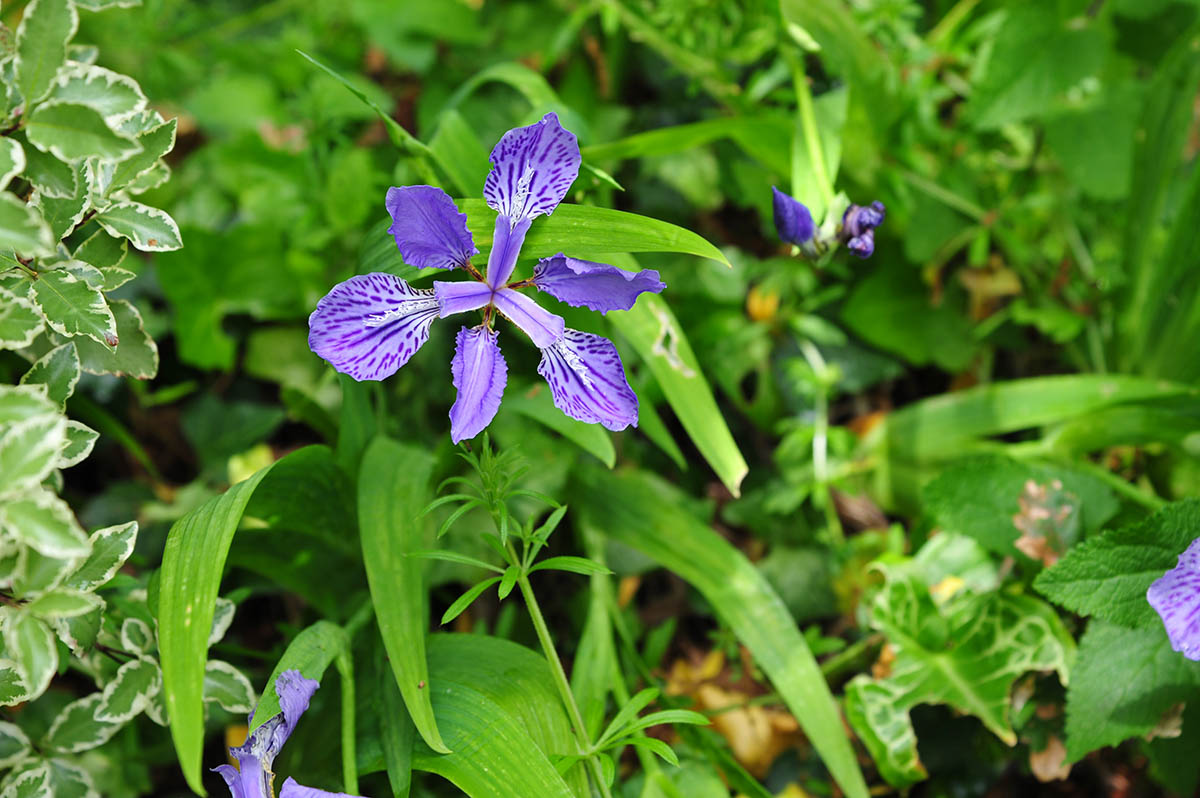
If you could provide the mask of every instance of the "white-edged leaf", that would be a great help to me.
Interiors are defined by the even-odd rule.
[[[122,136],[112,130],[98,111],[86,105],[54,101],[39,106],[28,119],[26,125],[26,135],[29,142],[39,149],[50,153],[61,160],[73,163],[83,159],[94,157],[109,160],[121,160],[139,151],[139,145],[131,139]]]
[[[112,187],[120,188],[130,183],[153,168],[164,155],[173,149],[176,139],[177,119],[172,119],[138,134],[136,140],[142,150],[117,164],[111,182]]]
[[[110,188],[116,164],[114,160],[107,160],[93,157],[86,159],[83,163],[84,182],[87,187],[88,196],[98,208],[105,208],[108,204],[106,197]]]
[[[21,174],[24,170],[26,165],[25,154],[19,142],[12,138],[6,137],[0,139],[0,189],[4,189],[14,176]]]
[[[83,556],[65,557],[53,557],[42,554],[28,546],[20,548],[17,567],[14,574],[13,585],[14,592],[26,596],[35,596],[59,586],[63,581],[83,560]]]
[[[23,420],[6,427],[0,427],[0,495],[21,493],[37,486],[53,469],[66,439],[66,418],[57,414],[47,414]]]
[[[115,128],[120,134],[132,137],[138,136],[166,122],[159,112],[151,108],[146,109],[124,116]]]
[[[136,520],[123,524],[106,527],[93,532],[89,538],[90,553],[84,561],[64,582],[66,586],[85,591],[94,590],[109,581],[132,553],[137,539],[138,525]]]
[[[81,9],[91,11],[101,11],[113,8],[128,8],[137,7],[142,4],[142,0],[74,0],[76,6]]]
[[[6,502],[3,519],[4,526],[15,538],[41,554],[54,558],[82,557],[89,553],[90,545],[86,536],[66,502],[47,490],[39,489]]]
[[[93,288],[104,290],[104,274],[97,268],[90,264],[75,259],[64,261],[61,267],[77,278],[83,281]]]
[[[117,267],[123,262],[127,254],[127,242],[122,238],[115,238],[103,230],[99,230],[78,246],[72,256],[75,260],[87,263],[103,271],[111,267]],[[127,278],[116,284],[112,284],[106,279],[104,290],[108,292],[129,279]],[[133,272],[125,272],[132,277]]]
[[[207,644],[211,646],[220,641],[227,632],[233,620],[236,608],[235,604],[230,600],[219,596],[215,603],[212,627]]]
[[[153,338],[146,332],[141,315],[131,302],[122,299],[110,302],[110,308],[116,324],[118,343],[115,349],[111,349],[88,338],[77,337],[74,341],[80,356],[82,369],[88,373],[132,377],[138,379],[150,379],[157,375],[159,364],[159,354]]]
[[[17,49],[14,63],[16,74],[16,85],[25,101],[26,109],[31,109],[50,89],[55,75],[66,59],[68,43],[76,31],[79,18],[70,0],[34,0],[26,7],[17,32]]]
[[[55,798],[50,781],[50,768],[48,762],[42,762],[34,767],[17,774],[8,784],[0,795],[0,798]]]
[[[39,210],[50,229],[52,240],[57,241],[67,236],[83,218],[90,205],[86,192],[74,197],[54,197],[35,193],[30,197],[29,204]]]
[[[76,171],[73,166],[31,145],[20,131],[12,135],[22,141],[27,165],[21,177],[29,182],[44,196],[65,197],[75,196],[79,190]]]
[[[98,66],[83,64],[76,64],[60,70],[55,79],[49,96],[50,100],[81,104],[93,108],[111,124],[119,122],[118,118],[144,109],[147,101],[139,85],[132,78]]]
[[[84,658],[94,644],[101,627],[103,611],[103,607],[97,607],[94,611],[77,616],[55,619],[51,625],[57,636],[71,651],[77,658]]]
[[[104,281],[102,287],[102,291],[109,292],[115,290],[136,277],[136,273],[127,269],[117,266],[106,266],[99,269],[103,276]],[[119,242],[123,249],[127,246],[127,242],[123,239]]]
[[[95,714],[96,719],[103,722],[118,723],[125,723],[144,710],[154,694],[161,690],[162,685],[161,672],[157,663],[149,658],[132,660],[123,664],[118,670],[113,680],[104,687],[101,700],[96,709]]]
[[[128,238],[135,248],[144,251],[169,251],[181,248],[182,243],[178,227],[173,219],[163,210],[134,202],[123,202],[112,205],[96,217],[96,221],[111,234]]]
[[[29,698],[40,696],[46,689],[58,666],[58,650],[54,635],[45,622],[27,612],[10,612],[5,619],[3,634],[6,652],[15,662]]]
[[[65,754],[83,752],[99,746],[108,741],[124,724],[106,722],[94,717],[103,695],[97,691],[75,701],[63,708],[41,740],[39,746],[44,750]]]
[[[165,695],[164,691],[158,691],[151,699],[144,711],[148,718],[158,725],[163,727],[167,726]]]
[[[12,423],[47,414],[57,414],[57,409],[46,397],[45,386],[16,386],[0,384],[0,425]]]
[[[89,772],[80,766],[61,758],[56,757],[49,760],[50,780],[50,787],[54,798],[101,798]]]
[[[0,658],[0,706],[10,706],[22,702],[26,694],[26,689],[15,662],[10,657]]]
[[[57,333],[71,337],[83,335],[114,348],[118,343],[116,322],[102,292],[77,277],[65,268],[58,268],[40,274],[33,286],[33,297],[41,309],[47,324]]]
[[[59,587],[36,598],[24,607],[25,611],[45,620],[74,617],[85,614],[103,606],[103,600],[94,594],[69,588]]]
[[[81,422],[72,419],[68,419],[65,435],[65,442],[55,465],[57,469],[64,469],[77,465],[89,456],[100,434]]]
[[[31,751],[31,742],[22,729],[14,724],[0,720],[0,769],[8,769]]]
[[[14,250],[17,254],[32,257],[52,255],[55,243],[50,227],[36,208],[23,202],[15,195],[10,192],[0,191],[0,250]]]
[[[123,649],[132,653],[145,654],[150,653],[156,646],[156,639],[153,631],[147,623],[137,618],[126,618],[121,625],[120,638]]]
[[[0,349],[18,349],[30,345],[44,326],[43,320],[33,303],[24,297],[20,297],[0,286]]]
[[[158,187],[171,178],[171,170],[165,161],[160,159],[148,169],[132,180],[124,187],[124,191],[132,195],[137,195]]]
[[[68,342],[49,351],[33,364],[29,370],[20,378],[20,385],[37,384],[46,386],[48,398],[57,404],[60,409],[65,409],[66,400],[71,396],[81,375],[79,356],[73,343]]]
[[[247,713],[253,710],[256,702],[256,694],[248,678],[232,665],[220,660],[209,660],[205,666],[203,695],[206,702],[214,702],[230,713]]]

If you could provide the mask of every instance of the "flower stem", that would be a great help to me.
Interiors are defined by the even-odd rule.
[[[805,340],[801,342],[801,351],[816,375],[817,387],[813,443],[813,468],[817,494],[822,502],[830,534],[835,542],[839,544],[844,541],[844,532],[829,488],[830,478],[828,463],[829,393],[829,368],[815,345],[810,341]]]
[[[806,146],[811,167],[823,204],[822,215],[832,202],[834,196],[832,183],[826,168],[826,163],[816,121],[812,95],[804,69],[802,56],[792,54],[789,58],[798,108],[797,124],[799,133]],[[794,143],[792,162],[792,196],[800,196],[800,190],[807,180],[802,172],[803,166],[795,151],[799,148]]]

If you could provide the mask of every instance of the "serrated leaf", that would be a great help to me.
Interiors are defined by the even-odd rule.
[[[98,66],[83,64],[77,64],[58,71],[49,96],[50,100],[86,105],[98,112],[110,123],[118,122],[115,118],[136,112],[145,107],[147,101],[136,81],[129,77]]]
[[[75,251],[72,257],[76,260],[90,264],[103,272],[111,267],[117,267],[123,262],[127,254],[127,242],[122,238],[110,236],[105,230],[98,230],[81,244]],[[112,284],[107,279],[104,286],[105,291],[112,290],[133,276],[132,272],[120,270],[130,276],[119,283]]]
[[[149,659],[135,659],[125,663],[119,668],[113,680],[106,685],[95,711],[95,719],[101,722],[121,724],[127,722],[145,709],[153,695],[161,689],[161,673],[157,663]]]
[[[0,286],[0,349],[19,349],[32,343],[43,327],[43,321],[34,304],[24,297],[20,297]]]
[[[1106,532],[1074,546],[1057,564],[1038,575],[1033,587],[1049,599],[1076,613],[1095,616],[1116,624],[1129,627],[1161,626],[1158,616],[1145,597],[1150,584],[1176,565],[1178,557],[1197,536],[1200,529],[1200,500],[1190,500],[1169,505],[1138,524]]]
[[[105,722],[96,718],[96,711],[102,699],[102,693],[96,692],[69,704],[62,709],[40,742],[40,747],[46,750],[63,754],[83,752],[97,747],[108,741],[125,724]]]
[[[52,253],[55,239],[48,224],[36,208],[23,202],[15,195],[9,192],[0,192],[0,249],[14,250],[18,254],[30,257],[46,256]]]
[[[5,189],[12,178],[24,172],[26,164],[25,154],[19,142],[11,137],[0,138],[0,190]]]
[[[84,335],[99,343],[114,347],[118,344],[116,322],[102,292],[92,287],[62,267],[40,274],[33,286],[33,297],[41,309],[49,326],[56,332],[69,337]]]
[[[122,624],[120,632],[121,645],[124,650],[140,654],[150,653],[156,646],[155,636],[149,625],[140,619],[136,618],[126,618]]]
[[[66,502],[48,491],[39,490],[6,502],[3,520],[4,526],[15,538],[36,551],[49,557],[60,558],[84,556],[88,554],[89,546],[87,538]]]
[[[24,607],[25,611],[48,621],[82,615],[103,606],[103,601],[93,594],[68,588],[59,587],[36,598]]]
[[[19,726],[8,722],[0,721],[0,769],[6,769],[11,767],[31,750],[31,743],[29,739]]]
[[[54,101],[40,105],[26,121],[26,137],[31,144],[63,161],[74,162],[93,157],[108,160],[120,160],[138,152],[140,148],[136,142],[113,131],[100,113],[90,107],[76,103]]]
[[[67,45],[78,27],[78,17],[71,0],[34,0],[26,8],[17,32],[17,50],[15,59],[16,83],[27,109],[31,109],[50,89],[58,69],[66,61]]]
[[[138,535],[138,525],[135,520],[127,523],[98,529],[89,536],[90,552],[85,560],[63,583],[67,586],[78,590],[89,591],[94,590],[109,581],[132,553]]]
[[[11,612],[5,620],[3,634],[6,652],[16,664],[29,699],[39,696],[45,691],[58,666],[58,651],[54,635],[44,621],[26,612]]]
[[[214,702],[227,711],[240,714],[254,710],[256,697],[255,692],[247,677],[231,664],[218,660],[209,660],[205,665],[204,686],[204,701]]]
[[[89,456],[100,433],[80,422],[69,419],[66,427],[64,444],[54,468],[61,469],[69,468],[78,464]]]
[[[117,164],[111,182],[111,188],[121,188],[148,172],[157,164],[159,159],[172,150],[175,144],[177,123],[177,119],[172,119],[137,135],[136,141],[142,148],[141,152],[135,154]]]
[[[140,312],[130,301],[122,299],[110,302],[110,310],[114,317],[118,342],[113,350],[88,338],[78,337],[73,341],[79,352],[82,369],[91,374],[106,374],[132,377],[138,379],[151,379],[157,375],[159,364],[159,353],[153,338],[146,332]]]
[[[112,205],[96,217],[96,221],[112,235],[125,237],[138,249],[144,251],[171,251],[182,247],[181,237],[175,221],[163,210],[134,202],[124,202]]]
[[[65,443],[66,419],[62,415],[48,414],[28,419],[0,428],[0,472],[3,476],[3,481],[0,485],[0,495],[12,493],[18,494],[35,487],[53,470],[59,453]]]
[[[73,343],[66,343],[51,350],[34,363],[28,371],[21,377],[20,384],[27,385],[44,385],[47,389],[47,397],[58,405],[60,409],[65,409],[66,400],[72,395],[81,374],[78,354]]]
[[[215,603],[212,626],[207,645],[211,646],[223,639],[233,620],[236,609],[234,602],[224,598],[218,597]]]

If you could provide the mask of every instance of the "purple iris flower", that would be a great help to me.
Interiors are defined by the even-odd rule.
[[[229,749],[239,766],[224,764],[212,769],[223,777],[229,787],[233,798],[274,798],[272,763],[295,728],[301,716],[308,708],[310,699],[320,685],[317,681],[303,677],[298,670],[288,670],[278,675],[275,685],[281,712],[254,731],[243,745]],[[299,785],[291,778],[287,778],[277,798],[358,798],[344,793],[333,793]]]
[[[885,217],[885,206],[877,200],[866,206],[850,205],[843,215],[842,235],[846,240],[849,251],[860,257],[867,258],[874,252],[874,229],[882,223]]]
[[[1200,538],[1197,538],[1178,558],[1177,565],[1151,584],[1147,592],[1147,600],[1160,616],[1166,629],[1172,648],[1192,660],[1200,660]]]
[[[509,281],[533,218],[555,211],[577,176],[582,160],[575,135],[564,129],[553,112],[535,124],[507,131],[490,154],[492,169],[485,181],[484,198],[498,215],[485,277],[469,261],[478,252],[463,215],[443,190],[429,186],[391,187],[385,201],[394,224],[389,228],[406,263],[415,267],[463,271],[474,279],[456,282],[434,281],[432,289],[416,289],[390,273],[358,275],[332,288],[310,316],[310,349],[355,380],[382,380],[397,371],[425,343],[433,320],[472,310],[483,310],[482,324],[459,329],[451,370],[457,398],[450,411],[452,441],[474,438],[489,424],[498,410],[508,374],[493,322],[501,314],[526,333],[543,354],[537,371],[548,381],[555,405],[570,417],[617,431],[638,423],[638,399],[628,384],[617,350],[607,338],[566,328],[562,318],[549,312],[518,289],[534,287],[570,305],[602,311],[630,309],[642,292],[661,292],[665,286],[656,270],[628,272],[612,266],[558,255],[540,260],[529,280]]]
[[[882,223],[885,217],[885,206],[877,200],[866,206],[850,205],[843,214],[841,228],[827,239],[815,225],[811,212],[803,203],[773,187],[773,213],[777,232],[782,240],[797,245],[807,257],[817,257],[836,241],[845,242],[850,252],[865,259],[874,252],[874,229]]]

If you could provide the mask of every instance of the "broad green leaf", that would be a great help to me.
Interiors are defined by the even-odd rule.
[[[16,663],[10,658],[0,659],[0,706],[10,706],[24,701],[27,697],[23,681],[17,669]]]
[[[384,437],[376,437],[366,448],[359,473],[358,506],[363,558],[380,631],[401,694],[421,738],[435,751],[446,753],[450,750],[442,740],[430,701],[429,679],[425,650],[427,608],[420,560],[405,556],[408,552],[426,548],[427,524],[418,517],[428,501],[433,460],[430,455],[416,448],[399,444]]]
[[[51,795],[55,798],[102,798],[96,788],[91,775],[88,770],[63,758],[56,757],[48,760],[50,779],[49,783]]]
[[[30,182],[43,196],[62,197],[71,197],[76,195],[79,189],[77,173],[74,167],[28,143],[22,132],[14,134],[17,141],[22,141],[26,162],[26,166],[22,177]]]
[[[21,377],[20,384],[29,385],[44,385],[47,389],[47,397],[58,405],[60,409],[65,409],[66,400],[72,395],[81,374],[78,354],[73,343],[68,342],[51,350],[34,363],[28,371]]]
[[[101,626],[104,607],[99,606],[91,612],[72,617],[56,619],[51,624],[57,636],[71,651],[77,657],[82,658],[88,655],[98,636]]]
[[[62,558],[86,556],[89,550],[87,538],[66,502],[49,491],[38,490],[8,501],[5,506],[4,520],[5,526],[16,539],[47,557]]]
[[[26,165],[26,160],[24,152],[20,144],[16,139],[6,137],[0,139],[0,189],[5,188],[12,178],[22,173]]]
[[[42,695],[58,667],[58,651],[54,635],[44,621],[29,613],[13,611],[5,618],[3,636],[6,653],[15,661],[29,699]]]
[[[344,650],[350,642],[341,626],[325,620],[320,620],[300,632],[290,643],[268,678],[250,726],[251,732],[280,713],[279,698],[275,688],[276,679],[286,670],[298,670],[306,678],[321,681],[325,671],[340,651]]]
[[[85,560],[64,582],[65,586],[85,591],[95,590],[109,581],[132,553],[138,533],[138,523],[135,521],[96,530],[89,538],[90,552]]]
[[[5,798],[55,798],[50,782],[50,776],[49,763],[43,761],[34,767],[19,774],[9,784],[5,791]]]
[[[32,548],[28,548],[23,551],[21,567],[13,576],[13,586],[16,593],[31,596],[58,587],[73,569],[77,567],[83,558],[82,556],[57,557],[45,555]],[[69,512],[69,508],[64,506],[64,512]]]
[[[610,313],[607,317],[613,325],[633,346],[650,369],[679,420],[697,448],[734,497],[740,494],[740,486],[748,467],[722,416],[683,330],[667,303],[657,294],[643,294],[631,311]]]
[[[555,556],[539,561],[531,568],[530,572],[542,570],[560,570],[584,575],[601,574],[609,574],[613,573],[606,567],[586,558],[571,556]]]
[[[33,297],[46,317],[46,323],[56,332],[71,337],[84,335],[99,343],[112,347],[117,346],[118,342],[116,322],[102,292],[77,277],[65,268],[59,268],[41,273],[33,285]]]
[[[303,454],[297,452],[290,457],[287,465],[262,484],[246,509],[246,515],[264,522],[274,531],[280,533],[301,533],[322,541],[334,549],[356,558],[358,553],[355,499],[351,482],[339,467],[331,451],[325,447],[308,447]]]
[[[41,595],[26,605],[25,610],[45,620],[73,617],[85,614],[103,606],[103,601],[93,594],[61,587]]]
[[[462,84],[445,104],[443,112],[455,108],[481,86],[493,82],[504,83],[523,95],[527,102],[537,111],[545,109],[562,108],[561,100],[542,74],[521,63],[509,61],[490,65],[474,75]]]
[[[63,161],[73,162],[92,157],[110,160],[119,160],[139,151],[139,144],[114,132],[96,110],[84,105],[56,101],[40,105],[29,118],[26,124],[26,135],[31,144]]]
[[[56,406],[45,397],[45,389],[40,386],[16,386],[0,384],[0,425],[5,425],[48,414],[53,415],[57,413]]]
[[[48,92],[59,68],[66,60],[67,44],[77,30],[78,17],[71,0],[34,0],[26,7],[17,31],[17,50],[15,64],[17,78],[16,83],[28,111]]]
[[[141,151],[118,163],[112,177],[111,188],[120,188],[146,173],[157,164],[159,159],[172,150],[175,144],[177,123],[177,119],[172,119],[137,135],[136,141],[142,147]]]
[[[98,66],[78,64],[62,70],[57,74],[50,96],[50,100],[74,103],[87,106],[95,110],[111,123],[117,123],[116,118],[141,110],[146,104],[146,99],[136,81],[129,77]]]
[[[411,789],[413,748],[416,737],[416,730],[405,706],[392,672],[385,662],[378,662],[376,669],[377,700],[383,709],[379,715],[379,725],[380,743],[383,750],[389,782],[396,798],[408,798]]]
[[[3,475],[3,481],[0,485],[0,495],[12,493],[18,494],[36,487],[53,469],[66,439],[66,418],[56,414],[45,414],[14,423],[0,428],[0,471]]]
[[[0,192],[0,249],[9,249],[21,254],[32,257],[48,255],[53,251],[54,239],[49,226],[35,207],[23,202],[15,195],[9,192]]]
[[[55,197],[36,194],[31,197],[30,204],[38,209],[50,228],[52,239],[57,241],[67,236],[82,220],[89,206],[88,194],[86,184],[81,179],[79,192],[73,197]]]
[[[763,115],[716,118],[682,125],[664,127],[632,135],[616,141],[582,147],[583,158],[592,161],[625,160],[678,153],[722,139],[731,139],[749,154],[780,175],[789,175],[791,168],[790,139],[793,123],[788,117],[780,115]]]
[[[1126,739],[1147,734],[1175,703],[1191,701],[1200,685],[1200,663],[1190,661],[1172,649],[1161,623],[1142,629],[1128,629],[1097,619],[1089,623],[1080,641],[1077,661],[1067,693],[1066,714],[1066,744],[1068,761],[1075,762],[1094,750],[1117,744]]]
[[[584,527],[643,552],[693,585],[748,649],[781,696],[844,793],[852,798],[866,798],[868,791],[843,728],[838,708],[812,653],[781,600],[751,562],[717,533],[682,510],[683,498],[677,489],[645,473],[611,474],[592,468],[582,472],[578,490],[572,491],[572,506],[579,509]]]
[[[0,768],[8,769],[25,756],[31,749],[31,743],[29,739],[19,726],[6,722],[0,722]]]
[[[557,432],[597,458],[611,469],[615,464],[616,456],[610,433],[598,424],[589,424],[568,417],[554,406],[551,393],[542,386],[536,386],[531,389],[514,394],[511,389],[502,406],[536,421]]]
[[[125,239],[111,236],[105,230],[98,230],[78,246],[72,256],[76,260],[93,265],[105,273],[108,269],[119,266],[126,258],[128,246]],[[103,290],[111,291],[122,283],[114,284],[106,280]],[[131,278],[134,274],[125,270],[120,270]]]
[[[1130,627],[1152,627],[1161,625],[1158,616],[1146,599],[1147,590],[1153,582],[1177,564],[1178,557],[1200,533],[1200,501],[1190,500],[1168,505],[1140,523],[1110,531],[1074,546],[1057,564],[1038,575],[1033,586],[1048,598],[1075,613],[1096,616],[1112,623]]]
[[[137,7],[142,5],[142,0],[74,0],[74,4],[81,9],[91,11],[101,11],[113,8],[128,8]]]
[[[114,318],[118,342],[114,350],[85,337],[76,337],[73,342],[78,351],[82,369],[91,374],[106,374],[131,377],[138,379],[151,379],[157,375],[159,364],[159,353],[153,338],[146,332],[140,312],[129,300],[110,300],[110,309]]]
[[[183,247],[178,227],[173,219],[163,210],[134,202],[122,202],[110,206],[95,218],[98,223],[112,235],[126,237],[134,247],[143,251],[172,251]]]
[[[95,720],[108,723],[126,723],[147,708],[154,694],[162,689],[161,672],[157,663],[150,659],[134,659],[123,664],[118,670],[112,681],[106,685],[101,695],[101,699],[95,710]]]
[[[246,676],[231,664],[218,660],[210,660],[206,663],[204,682],[204,698],[206,702],[215,702],[228,712],[239,714],[248,713],[254,710],[256,697],[253,687]]]
[[[64,469],[77,465],[89,456],[99,436],[98,432],[79,422],[69,419],[67,423],[65,434],[65,441],[54,467]]]
[[[0,286],[0,349],[17,349],[30,345],[43,328],[43,321],[34,304],[23,297],[19,297]]]
[[[487,149],[480,142],[473,129],[457,110],[450,109],[439,115],[437,130],[428,145],[438,163],[451,179],[460,194],[471,195],[480,192],[491,166]]]
[[[95,692],[83,698],[75,701],[63,708],[39,743],[43,749],[57,753],[79,753],[100,746],[109,740],[125,724],[101,721],[96,718],[96,711],[102,699],[102,692]]]

